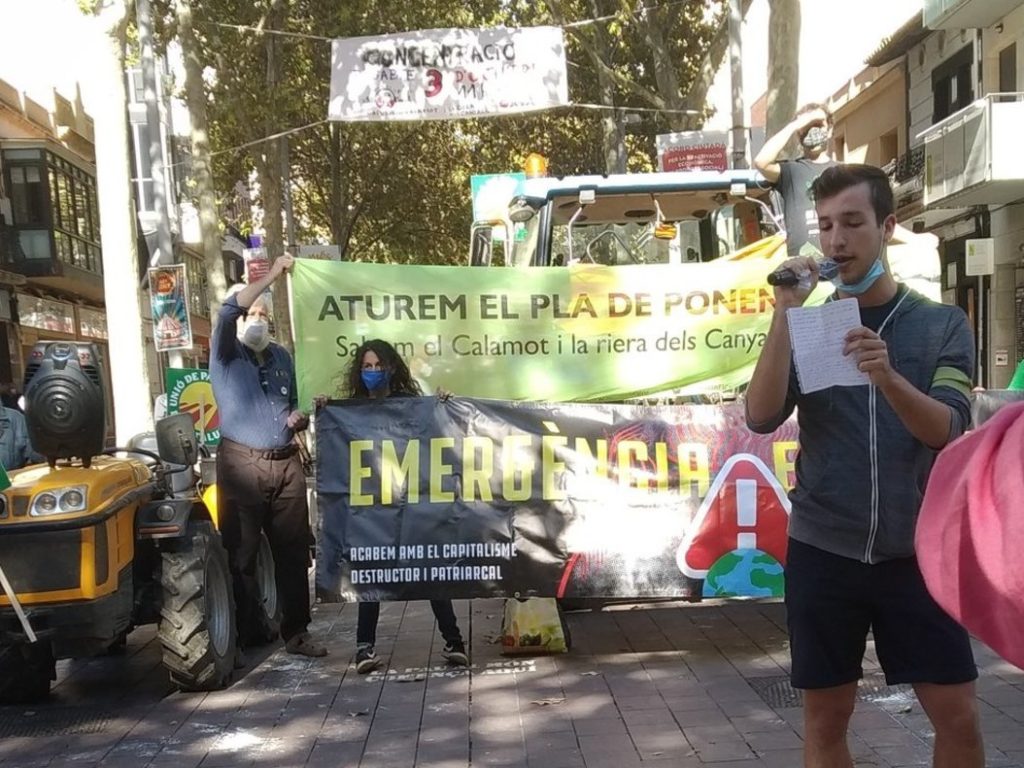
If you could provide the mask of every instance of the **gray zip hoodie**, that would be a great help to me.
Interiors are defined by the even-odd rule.
[[[789,530],[791,538],[841,556],[870,563],[914,555],[915,524],[935,452],[912,436],[876,386],[835,387],[805,395],[800,393],[793,369],[785,406],[776,418],[760,424],[748,422],[748,427],[758,433],[772,433],[796,408],[800,433],[800,448],[796,464],[796,484],[790,495],[792,506]],[[973,378],[975,354],[973,336],[965,313],[959,308],[936,303],[901,285],[898,303],[878,330],[887,345],[892,367],[918,389],[951,408],[950,441],[963,433],[970,421],[970,388]]]

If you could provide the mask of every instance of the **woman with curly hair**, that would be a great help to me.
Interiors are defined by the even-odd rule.
[[[413,378],[407,365],[392,344],[379,338],[366,341],[357,349],[346,375],[349,398],[368,398],[375,399],[393,396],[422,396],[423,392],[418,382]]]
[[[350,398],[379,400],[391,397],[422,396],[422,389],[412,376],[407,365],[392,345],[386,341],[374,339],[363,343],[357,350],[348,373],[348,390]],[[380,611],[380,602],[360,602],[358,606],[356,668],[358,673],[365,674],[381,665],[381,660],[375,653],[376,630]],[[468,665],[468,659],[451,601],[447,599],[430,601],[440,631],[446,643],[442,655],[451,665],[462,666]]]

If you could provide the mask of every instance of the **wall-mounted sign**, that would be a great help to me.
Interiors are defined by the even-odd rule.
[[[169,368],[166,372],[167,414],[187,413],[192,416],[198,439],[202,440],[208,446],[218,445],[220,438],[219,415],[214,397],[208,369],[185,369]]]
[[[994,240],[990,238],[966,239],[966,261],[965,274],[969,276],[975,276],[990,275],[994,273]]]
[[[25,326],[47,331],[53,331],[73,336],[76,332],[74,310],[71,304],[64,302],[18,293],[17,298],[19,319],[21,324]]]

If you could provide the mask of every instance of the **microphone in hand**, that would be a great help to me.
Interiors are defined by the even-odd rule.
[[[770,273],[767,279],[768,284],[774,286],[795,286],[800,283],[801,277],[792,268],[786,267],[782,267]],[[826,259],[818,262],[818,277],[820,281],[828,281],[833,279],[838,273],[838,265],[830,259]]]

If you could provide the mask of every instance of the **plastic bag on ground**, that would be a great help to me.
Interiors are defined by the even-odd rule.
[[[552,598],[528,598],[523,600],[515,599],[506,599],[504,607],[501,636],[502,655],[530,655],[564,653],[569,649],[568,634],[563,624],[556,600]]]

